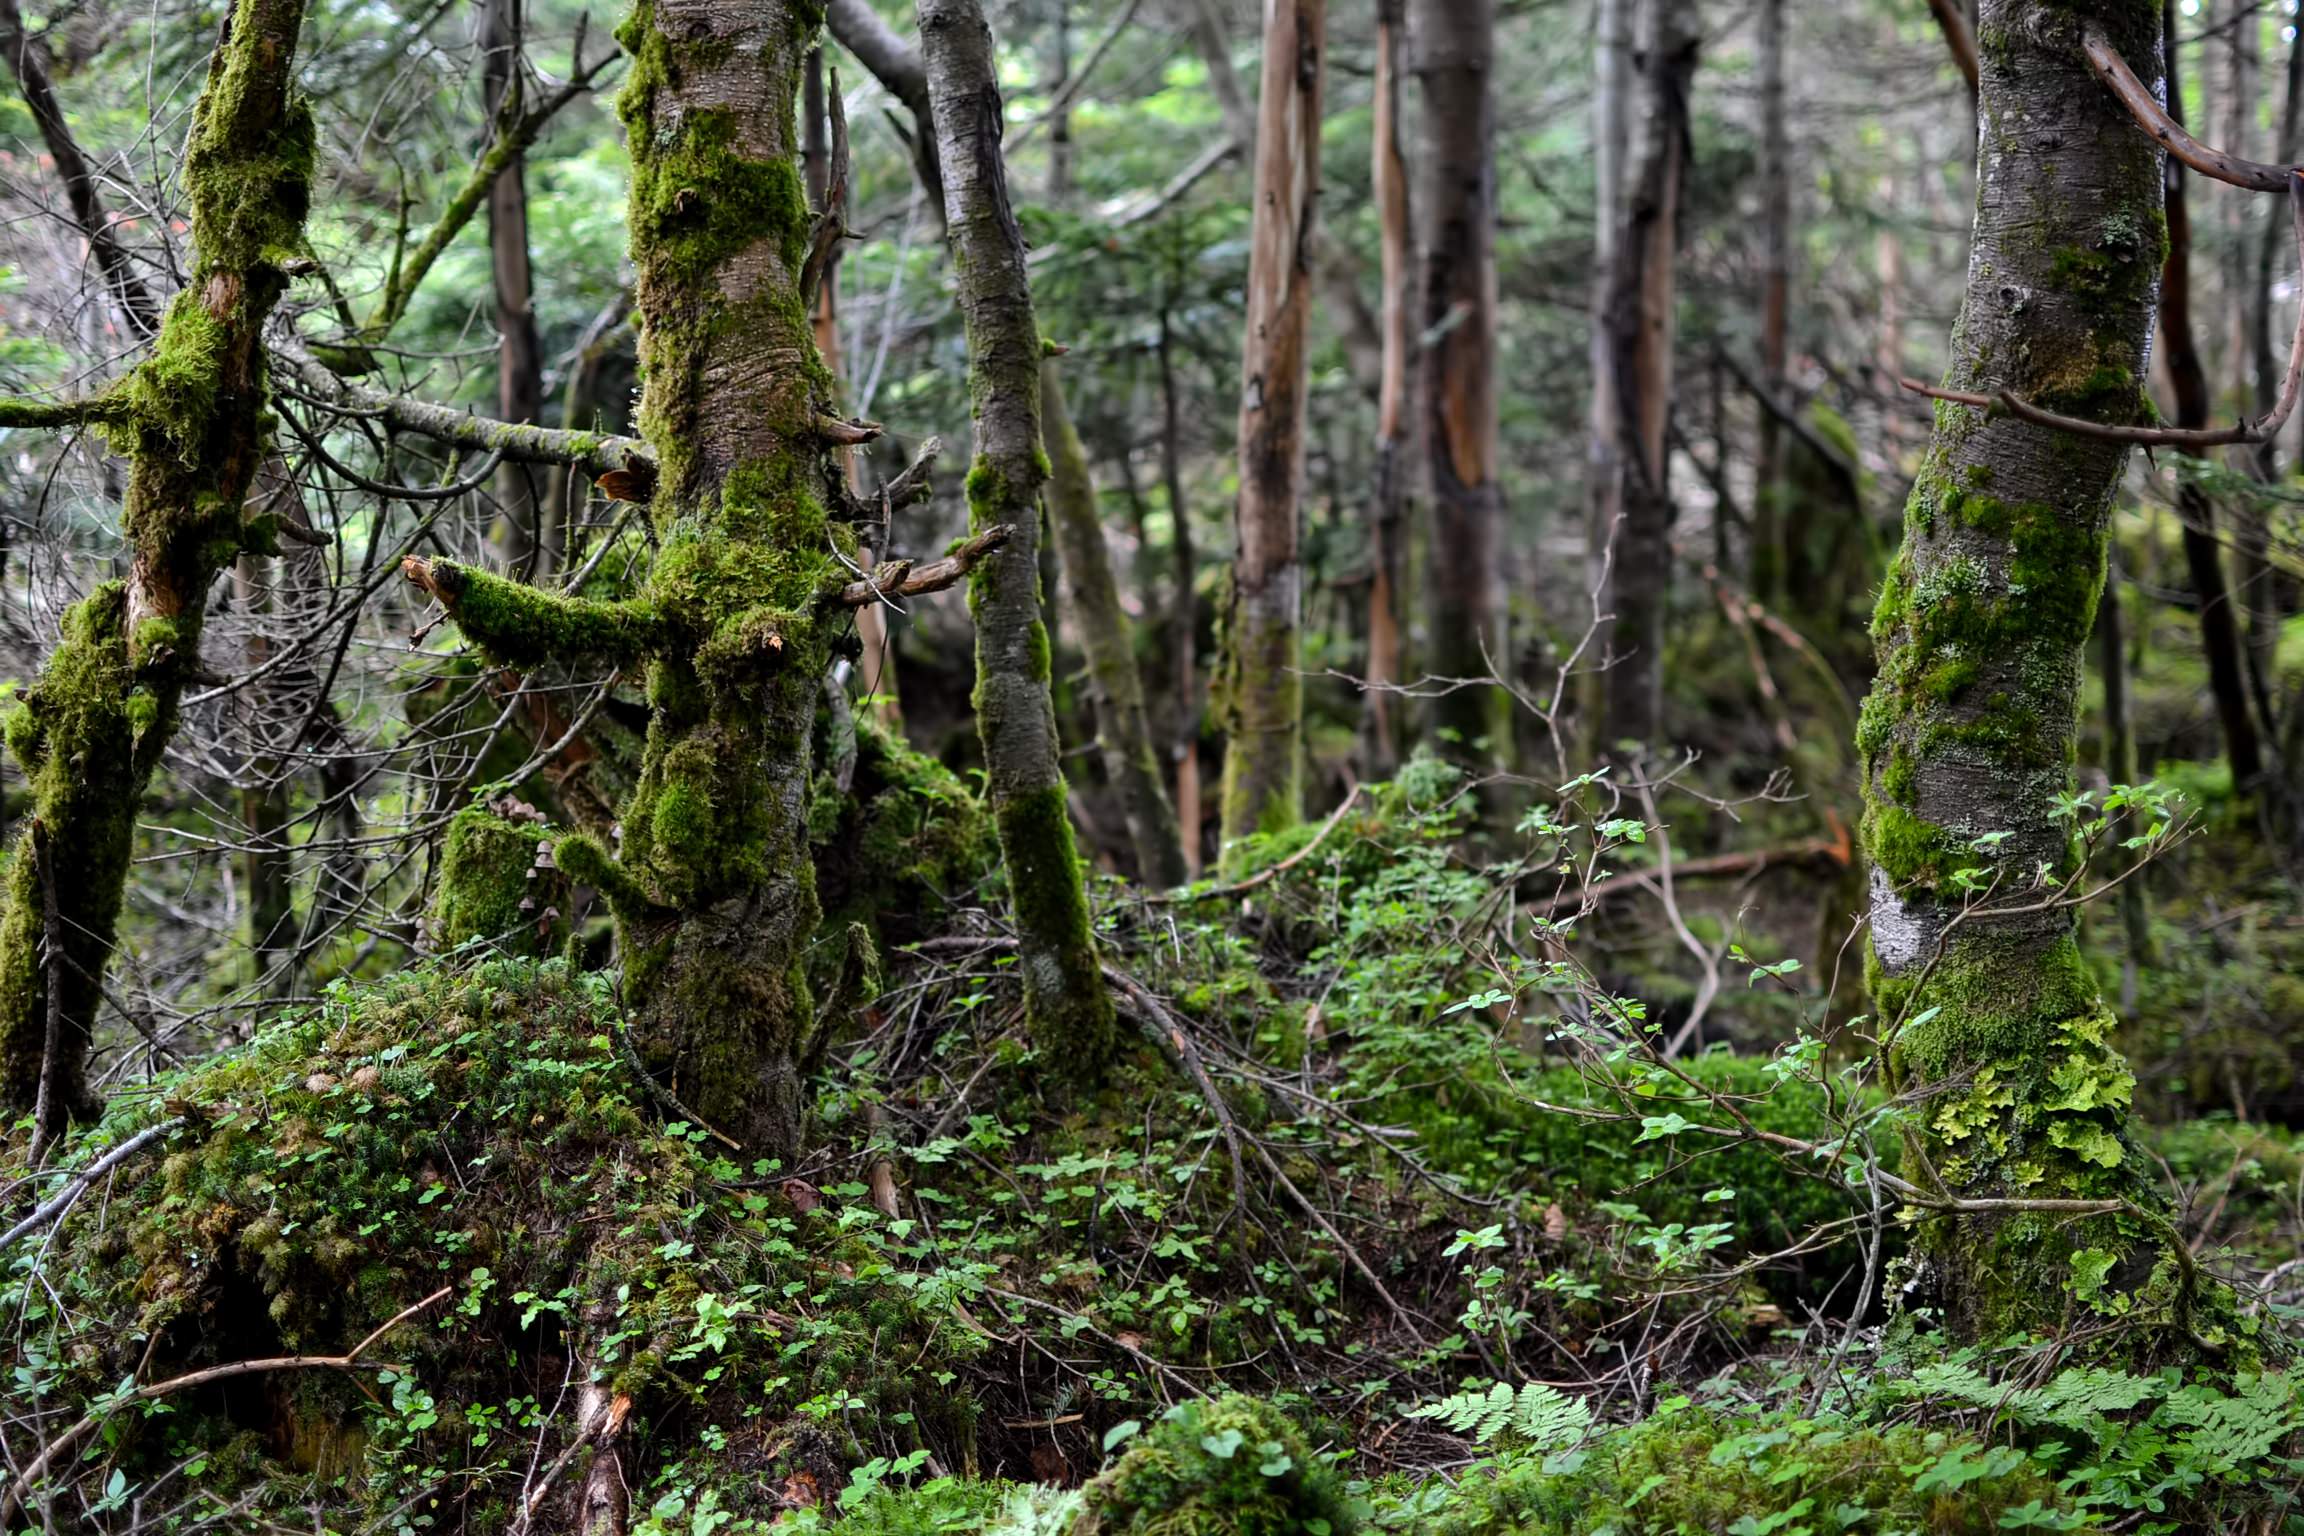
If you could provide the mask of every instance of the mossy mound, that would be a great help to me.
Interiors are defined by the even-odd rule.
[[[1652,1418],[1603,1436],[1581,1452],[1549,1458],[1507,1458],[1461,1483],[1451,1508],[1427,1529],[1432,1536],[1670,1536],[1683,1532],[1822,1531],[1926,1533],[1930,1536],[1975,1536],[2029,1523],[2072,1529],[2054,1486],[2022,1455],[1911,1426],[1872,1430],[1786,1415],[1756,1421],[1668,1403]],[[2046,1519],[2007,1518],[2011,1511],[2027,1511]]]
[[[4,1362],[25,1394],[64,1422],[106,1402],[122,1380],[159,1381],[212,1365],[290,1355],[338,1355],[405,1311],[363,1357],[395,1368],[261,1372],[168,1396],[162,1418],[121,1408],[40,1493],[64,1515],[87,1507],[115,1474],[129,1489],[155,1489],[195,1460],[215,1493],[359,1529],[396,1508],[425,1528],[506,1529],[538,1463],[571,1452],[546,1500],[573,1500],[591,1451],[573,1447],[585,1387],[628,1401],[622,1468],[636,1498],[766,1520],[872,1455],[972,1444],[969,1398],[947,1386],[983,1342],[944,1296],[898,1272],[876,1218],[763,1164],[738,1165],[699,1128],[661,1124],[612,1037],[619,1027],[607,979],[506,959],[467,969],[423,968],[366,989],[338,988],[319,1006],[115,1109],[72,1160],[171,1116],[184,1121],[163,1146],[113,1174],[108,1196],[77,1205],[37,1261],[49,1287],[29,1287]],[[36,1236],[3,1257],[17,1270],[35,1263]]]
[[[1235,1394],[1209,1403],[1186,1403],[1173,1410],[1088,1488],[1085,1509],[1073,1527],[1073,1536],[1344,1536],[1362,1528],[1362,1518],[1328,1465],[1313,1454],[1295,1425],[1269,1403]]]

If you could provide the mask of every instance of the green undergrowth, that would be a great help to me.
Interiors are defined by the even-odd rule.
[[[104,1405],[123,1379],[157,1380],[237,1358],[338,1353],[412,1306],[370,1352],[394,1370],[268,1375],[246,1389],[171,1395],[163,1417],[117,1407],[71,1477],[143,1490],[200,1463],[207,1486],[265,1509],[331,1508],[358,1529],[504,1529],[540,1436],[566,1438],[567,1386],[592,1374],[632,1401],[633,1474],[653,1497],[693,1504],[710,1485],[718,1509],[765,1516],[778,1508],[778,1476],[834,1480],[849,1466],[935,1440],[965,1465],[975,1426],[954,1374],[988,1342],[952,1305],[958,1279],[896,1262],[876,1212],[733,1160],[700,1129],[663,1120],[624,1062],[608,980],[508,960],[468,970],[419,970],[366,989],[343,989],[239,1051],[185,1072],[116,1107],[91,1142],[113,1141],[169,1114],[184,1117],[153,1168],[71,1213],[47,1256],[25,1242],[4,1257],[18,1274],[38,1260],[50,1283],[20,1292],[8,1362],[20,1401],[61,1416]]]

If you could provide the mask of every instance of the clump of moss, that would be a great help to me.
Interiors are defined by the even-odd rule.
[[[675,1456],[626,1453],[636,1485],[673,1460],[737,1520],[767,1520],[796,1457],[820,1484],[854,1454],[827,1450],[806,1408],[827,1402],[954,1440],[969,1433],[967,1399],[940,1386],[983,1342],[945,1298],[925,1295],[872,1224],[783,1192],[693,1126],[664,1126],[613,1037],[621,1028],[609,978],[502,958],[467,969],[428,966],[363,989],[333,985],[320,1005],[126,1103],[68,1161],[173,1115],[183,1118],[143,1173],[65,1220],[45,1265],[55,1281],[22,1311],[0,1366],[76,1415],[138,1369],[156,1379],[226,1360],[342,1350],[428,1296],[373,1349],[397,1366],[363,1388],[334,1372],[286,1380],[276,1394],[180,1395],[165,1419],[119,1413],[101,1452],[58,1470],[98,1488],[113,1468],[136,1484],[193,1455],[210,1463],[204,1486],[265,1511],[325,1509],[333,1529],[365,1528],[417,1499],[446,1528],[506,1529],[537,1441],[504,1430],[535,1411],[537,1382],[563,1380],[573,1361],[631,1399],[630,1445],[682,1446]],[[573,1529],[574,1511],[544,1505],[538,1525]],[[437,1486],[439,1467],[459,1469],[452,1489]]]
[[[1433,1536],[1673,1536],[1679,1532],[1798,1529],[1886,1530],[1941,1536],[1986,1536],[2001,1529],[2003,1512],[2021,1508],[2061,1511],[2065,1501],[2036,1465],[2018,1453],[1993,1451],[1944,1433],[1908,1426],[1876,1429],[1786,1415],[1738,1420],[1679,1400],[1662,1406],[1655,1416],[1591,1442],[1568,1469],[1536,1458],[1500,1460],[1487,1475],[1465,1478],[1451,1509],[1433,1526]],[[1981,1474],[1920,1490],[1921,1474],[1949,1457],[1978,1463]]]
[[[1312,1452],[1295,1426],[1271,1404],[1236,1394],[1205,1404],[1185,1404],[1173,1410],[1089,1488],[1086,1509],[1074,1526],[1074,1536],[1345,1536],[1362,1528],[1362,1514],[1345,1495],[1332,1469]]]
[[[549,955],[568,934],[568,882],[554,862],[546,819],[532,807],[508,794],[461,810],[450,821],[442,854],[439,883],[432,910],[434,946],[447,951],[477,941],[511,954]]]

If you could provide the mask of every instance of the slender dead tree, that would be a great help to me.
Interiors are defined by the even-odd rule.
[[[2114,1022],[2078,945],[2071,892],[2074,824],[2059,804],[2069,790],[2084,658],[2104,577],[2108,520],[2128,445],[2096,425],[2136,423],[2163,248],[2160,149],[2091,78],[2083,34],[2095,26],[2150,80],[2159,76],[2159,7],[1986,0],[1979,30],[1983,121],[2026,128],[1984,135],[1971,264],[1946,387],[1970,399],[2019,398],[2080,423],[2077,431],[2019,414],[1945,401],[1906,509],[1905,533],[1873,619],[1880,673],[1861,714],[1872,990],[1897,1086],[1926,1095],[1911,1144],[1938,1213],[1917,1238],[1921,1285],[1957,1337],[1979,1341],[2062,1328],[2093,1286],[2174,1327],[2129,1335],[2148,1350],[2213,1331],[2187,1252],[2160,1214],[2155,1176],[2126,1137],[2132,1077],[2110,1040]]]
[[[1424,433],[1431,494],[1433,547],[1429,567],[1430,670],[1443,677],[1474,678],[1509,668],[1496,384],[1494,9],[1491,0],[1419,0],[1410,11],[1409,61],[1423,101],[1421,301]],[[1440,693],[1432,718],[1450,756],[1492,767],[1509,762],[1511,696],[1502,688],[1465,687]]]
[[[244,0],[228,14],[193,116],[184,165],[196,256],[188,285],[169,306],[151,355],[111,390],[75,406],[0,406],[0,423],[96,423],[131,460],[122,527],[130,555],[127,579],[103,583],[66,613],[63,640],[4,727],[8,744],[31,781],[33,809],[9,868],[0,922],[0,1110],[35,1112],[35,1145],[49,1145],[70,1119],[95,1112],[86,1066],[124,889],[138,808],[176,726],[185,683],[198,671],[208,587],[242,552],[277,552],[278,519],[244,516],[243,504],[264,451],[266,372],[261,329],[289,284],[285,266],[302,250],[313,159],[312,115],[292,86],[302,0]]]
[[[1088,458],[1066,408],[1056,359],[1047,359],[1041,367],[1043,430],[1050,467],[1046,499],[1066,590],[1088,664],[1101,760],[1124,815],[1140,881],[1165,889],[1189,880],[1176,814],[1167,793],[1150,723],[1129,620],[1124,608],[1098,509],[1098,498]]]
[[[1027,282],[1023,241],[1011,208],[1002,153],[1003,111],[990,32],[977,0],[920,0],[918,14],[946,200],[946,222],[970,353],[974,454],[967,481],[972,527],[1009,526],[1015,531],[971,584],[970,602],[977,624],[976,712],[987,765],[987,789],[1015,907],[1029,1026],[1054,1071],[1083,1081],[1101,1072],[1117,1046],[1115,1015],[1103,982],[1068,810],[1050,689],[1051,645],[1043,611],[1039,569],[1038,501],[1047,474],[1040,417],[1040,341]]]
[[[543,413],[543,357],[533,302],[524,152],[516,149],[505,156],[487,191],[487,219],[498,344],[498,415],[513,423],[539,421]],[[496,491],[502,523],[501,547],[511,568],[527,570],[540,582],[556,569],[561,535],[535,465],[506,463],[498,473]],[[521,0],[482,0],[478,29],[484,104],[491,125],[507,125],[517,119],[522,90],[523,20]]]
[[[1596,637],[1609,664],[1599,679],[1598,745],[1606,749],[1621,740],[1657,745],[1662,729],[1662,656],[1671,572],[1669,533],[1673,512],[1668,476],[1668,439],[1673,401],[1677,247],[1688,152],[1689,92],[1699,43],[1692,0],[1643,0],[1637,32],[1637,115],[1611,258],[1603,274],[1607,359],[1597,386],[1609,391],[1614,448],[1600,479],[1592,532],[1604,542],[1607,582],[1601,603],[1607,618]]]
[[[1756,66],[1760,115],[1760,214],[1762,247],[1760,341],[1761,382],[1773,401],[1787,401],[1787,329],[1791,258],[1791,195],[1784,58],[1784,0],[1761,0],[1757,18]],[[1782,426],[1774,412],[1763,408],[1759,417],[1759,444],[1751,532],[1751,585],[1754,598],[1771,605],[1782,598],[1782,579],[1787,563],[1781,546],[1785,498]]]
[[[2244,787],[2255,783],[2262,771],[2262,755],[2248,697],[2242,636],[2226,580],[2214,502],[2194,479],[2183,477],[2178,492],[2180,536],[2193,591],[2210,688],[2235,784]],[[2198,351],[2192,319],[2191,230],[2184,166],[2170,158],[2165,165],[2164,211],[2169,243],[2160,288],[2159,324],[2174,400],[2173,424],[2180,429],[2207,428],[2213,408],[2210,385]],[[2171,118],[2181,122],[2182,102],[2174,11],[2163,12]]]
[[[1367,703],[1371,769],[1380,776],[1394,771],[1400,759],[1396,701],[1390,689],[1402,681],[1404,667],[1400,604],[1408,484],[1411,480],[1414,438],[1409,424],[1412,204],[1400,120],[1407,0],[1379,0],[1376,13],[1371,180],[1379,227],[1381,299],[1377,445],[1369,530],[1371,570],[1368,603]]]
[[[1298,668],[1303,597],[1300,547],[1313,237],[1317,213],[1325,0],[1268,0],[1256,153],[1238,440],[1240,486],[1235,508],[1237,554],[1226,598],[1224,646],[1215,697],[1228,735],[1220,801],[1222,851],[1228,861],[1254,833],[1284,830],[1301,816],[1302,684]]]

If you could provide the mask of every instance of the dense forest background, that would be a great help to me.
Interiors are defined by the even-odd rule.
[[[623,17],[549,0],[0,5],[0,642],[7,863],[0,900],[0,1531],[1341,1532],[2304,1530],[2304,1394],[2290,1372],[2304,1283],[2304,176],[2304,51],[2289,1],[1279,0],[641,0]]]

